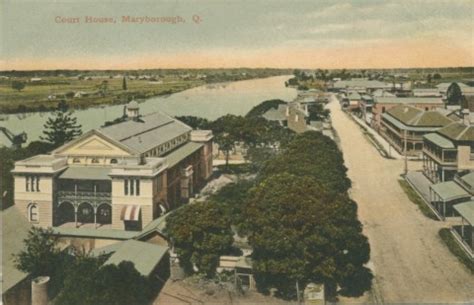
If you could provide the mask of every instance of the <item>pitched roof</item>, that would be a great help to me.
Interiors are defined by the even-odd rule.
[[[384,96],[386,97],[376,97],[375,102],[378,103],[400,104],[438,104],[442,106],[443,102],[441,98],[433,97],[408,97],[404,98],[398,97],[388,97]]]
[[[473,125],[467,126],[459,122],[454,122],[436,131],[438,133],[454,141],[474,141],[474,127]]]
[[[462,203],[461,203],[454,205],[454,209],[465,219],[472,225],[474,225],[474,201],[470,201]]]
[[[350,88],[358,87],[365,88],[389,88],[392,86],[389,84],[374,80],[360,79],[354,79],[352,80],[344,80],[338,81],[334,83],[334,88],[338,88],[341,89],[349,87]]]
[[[474,189],[474,172],[469,172],[471,173],[466,174],[462,176],[461,175],[461,180],[472,189]]]
[[[20,252],[24,246],[23,241],[27,236],[31,226],[27,220],[14,205],[6,210],[1,211],[0,219],[2,223],[2,254],[3,258],[2,265],[2,292],[4,293],[27,277],[27,274],[15,268],[15,267],[12,255]]]
[[[281,110],[280,108],[276,109],[274,108],[272,108],[263,114],[263,118],[264,118],[270,121],[283,121],[287,119],[285,114],[285,110]]]
[[[115,252],[105,263],[105,265],[112,264],[117,265],[124,261],[129,261],[133,263],[137,271],[144,276],[149,276],[168,251],[168,248],[166,247],[144,242],[133,240],[127,240],[117,245]]]
[[[470,198],[470,194],[466,192],[463,188],[453,181],[446,181],[448,182],[444,182],[436,184],[430,186],[432,190],[438,194],[444,202],[445,201],[450,201],[463,198]]]
[[[455,148],[454,144],[448,139],[436,133],[432,133],[424,135],[424,138],[435,144],[440,147],[446,149]]]
[[[142,116],[137,120],[129,120],[100,128],[99,131],[105,135],[141,153],[145,152],[174,138],[191,131],[193,129],[178,120],[162,113],[157,112],[148,115]]]
[[[68,167],[58,178],[65,179],[91,180],[111,180],[111,177],[109,176],[110,168],[104,167],[97,167],[90,166],[86,167]]]
[[[195,142],[187,142],[187,143],[170,152],[170,153],[164,156],[165,159],[166,157],[166,161],[169,169],[170,168],[171,168],[177,164],[182,160],[196,151],[201,148],[204,144]]]
[[[445,126],[453,121],[444,116],[440,113],[436,111],[424,111],[415,107],[408,105],[398,105],[393,108],[389,109],[386,113],[390,115],[405,124],[405,125],[421,127],[436,127]]]

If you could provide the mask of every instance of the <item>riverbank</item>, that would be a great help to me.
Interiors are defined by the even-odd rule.
[[[77,110],[106,105],[119,105],[127,103],[132,99],[145,100],[155,97],[166,96],[200,86],[222,83],[265,78],[281,75],[277,73],[255,73],[242,74],[211,74],[205,77],[183,77],[182,75],[168,76],[162,78],[158,77],[128,78],[124,81],[123,76],[71,77],[56,77],[28,78],[24,77],[0,80],[0,114],[20,114],[32,112],[46,112],[55,110],[61,100],[70,109]],[[20,82],[26,85],[20,90],[12,89],[12,82]]]

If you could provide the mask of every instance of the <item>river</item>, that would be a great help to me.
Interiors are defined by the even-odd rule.
[[[273,99],[280,99],[289,101],[295,98],[297,94],[295,89],[285,87],[285,81],[291,76],[278,76],[267,78],[214,84],[197,87],[167,96],[154,97],[140,103],[140,113],[145,114],[160,111],[173,116],[180,115],[190,115],[202,117],[212,120],[226,114],[244,115],[254,106],[266,100]],[[4,126],[15,134],[26,132],[28,136],[28,142],[38,140],[42,133],[44,124],[51,112],[34,112],[29,113],[2,115],[3,121],[0,121],[0,126]],[[77,117],[78,123],[82,125],[82,131],[85,132],[91,129],[100,127],[106,121],[112,120],[122,115],[124,105],[105,105],[103,106],[74,111],[74,115]]]

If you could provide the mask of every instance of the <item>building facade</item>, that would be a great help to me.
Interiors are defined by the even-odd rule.
[[[432,182],[436,183],[451,180],[455,177],[456,173],[464,171],[474,171],[474,126],[465,124],[470,122],[454,122],[438,130],[434,133],[428,134],[424,136],[423,162],[423,172]]]
[[[372,107],[372,118],[371,125],[375,130],[379,131],[381,124],[381,120],[382,114],[394,107],[401,105],[408,105],[424,110],[433,110],[444,107],[443,99],[439,98],[411,97],[411,98],[388,97],[374,97],[374,104]]]
[[[137,102],[131,102],[127,107],[123,117],[113,124],[89,131],[78,138],[60,147],[47,155],[38,155],[28,159],[16,162],[13,172],[15,183],[15,204],[31,223],[44,227],[71,227],[106,228],[130,231],[139,231],[154,219],[185,202],[195,194],[212,174],[212,132],[205,130],[193,130],[182,122],[161,113],[156,113],[140,116]]]
[[[423,135],[431,133],[453,121],[436,111],[424,111],[412,106],[399,105],[382,114],[380,133],[399,153],[418,157],[422,157],[423,141]]]

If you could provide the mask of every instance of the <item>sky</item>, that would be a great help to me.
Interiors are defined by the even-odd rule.
[[[381,68],[474,66],[474,0],[358,0],[354,1],[338,0],[327,1],[271,0],[234,1],[216,0],[175,1],[167,0],[95,0],[0,0],[0,70],[63,69],[119,69],[250,67],[299,68]],[[141,23],[123,22],[123,16],[150,18],[161,22]],[[87,23],[87,17],[109,19],[113,23]],[[66,20],[80,22],[67,24]]]

